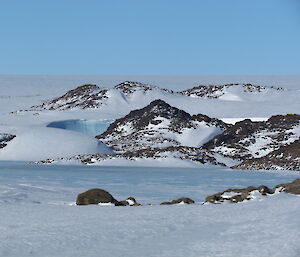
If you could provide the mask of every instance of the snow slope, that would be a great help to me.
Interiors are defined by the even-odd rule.
[[[95,153],[113,153],[109,148],[102,143],[92,137],[76,132],[67,131],[60,129],[49,128],[36,126],[28,126],[13,128],[0,126],[0,130],[6,132],[16,135],[17,136],[6,144],[8,145],[1,149],[0,154],[0,160],[18,160],[35,161],[47,158],[57,158],[61,156],[70,156],[84,153],[88,154]]]

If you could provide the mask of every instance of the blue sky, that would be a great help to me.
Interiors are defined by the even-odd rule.
[[[188,0],[117,0],[113,1],[87,0],[0,0],[0,74],[103,74],[170,75],[251,74],[300,74],[300,0],[295,0]]]

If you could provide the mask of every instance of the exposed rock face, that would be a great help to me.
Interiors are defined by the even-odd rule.
[[[284,89],[282,88],[276,88],[272,87],[260,86],[249,84],[227,84],[225,85],[212,85],[206,86],[202,85],[194,87],[193,88],[182,91],[180,93],[187,96],[196,97],[215,99],[222,97],[226,92],[226,90],[233,88],[241,88],[243,92],[252,93],[262,92],[264,91],[271,90],[275,90],[280,91]]]
[[[159,204],[161,205],[166,205],[181,204],[194,204],[195,202],[195,201],[189,198],[183,197],[175,200],[173,200],[169,202],[163,202]]]
[[[238,165],[231,167],[234,169],[257,170],[296,170],[300,171],[300,141],[299,139],[294,142],[288,145],[282,146],[277,150],[273,151],[264,157],[247,160]]]
[[[265,122],[253,122],[248,119],[238,122],[233,126],[225,130],[222,134],[218,135],[203,146],[203,148],[230,158],[241,160],[245,160],[264,156],[281,147],[298,140],[300,135],[300,115],[294,114],[287,115],[281,115],[273,116]]]
[[[122,204],[117,201],[111,194],[106,191],[102,189],[94,188],[96,189],[91,189],[82,193],[78,194],[76,201],[76,204],[79,205],[86,205],[104,203],[111,203],[117,206],[122,205]]]
[[[135,198],[133,197],[128,197],[126,200],[122,201],[119,202],[122,204],[128,206],[141,206],[141,204],[137,202]]]
[[[207,197],[206,196],[205,203],[212,203],[216,204],[226,202],[235,203],[242,202],[246,200],[251,200],[256,198],[255,194],[256,195],[265,195],[263,196],[271,195],[275,193],[279,193],[283,192],[288,193],[300,195],[300,179],[297,179],[289,183],[276,185],[275,187],[271,189],[266,186],[263,185],[258,187],[250,186],[246,188],[238,189],[228,189],[222,192],[217,193],[213,195]]]
[[[16,137],[15,135],[3,133],[0,133],[0,149],[5,147],[6,145],[7,147],[7,143]]]
[[[179,145],[192,146],[188,144],[194,144],[197,139],[201,143],[201,132],[194,135],[194,141],[191,137],[189,142],[184,142],[183,133],[202,128],[206,131],[206,141],[213,137],[216,134],[220,133],[229,126],[220,120],[211,118],[201,114],[192,116],[186,112],[177,108],[173,107],[161,100],[155,100],[145,107],[144,108],[132,111],[127,115],[111,124],[107,130],[107,131],[96,137],[116,151],[120,152],[133,151],[154,147],[181,146]],[[207,132],[209,128],[211,132]]]

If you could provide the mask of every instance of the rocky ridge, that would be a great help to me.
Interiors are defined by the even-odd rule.
[[[61,96],[45,102],[39,105],[32,106],[28,111],[59,110],[82,109],[93,109],[102,107],[104,105],[109,104],[109,100],[116,101],[120,104],[122,101],[128,104],[134,96],[141,97],[153,93],[153,96],[149,96],[153,100],[159,97],[157,95],[165,96],[163,95],[194,97],[213,99],[219,98],[225,94],[230,89],[238,89],[242,92],[250,94],[274,91],[274,92],[284,90],[281,88],[263,86],[259,86],[250,84],[237,84],[215,85],[204,86],[202,85],[181,91],[175,92],[175,91],[151,85],[133,81],[125,81],[111,88],[103,88],[96,85],[89,84],[83,85],[69,91]]]
[[[214,85],[201,85],[194,87],[190,89],[184,90],[180,92],[181,94],[192,97],[202,97],[211,99],[215,99],[219,98],[225,94],[227,89],[236,88],[240,88],[243,92],[248,93],[257,93],[264,92],[270,90],[272,90],[281,91],[285,89],[281,88],[271,87],[254,85],[247,83],[249,84],[236,84]]]
[[[127,102],[132,95],[138,93],[145,94],[153,91],[165,93],[170,94],[174,94],[173,90],[170,90],[138,82],[126,81],[117,85],[112,88],[103,88],[96,85],[89,84],[83,85],[69,91],[65,94],[61,96],[36,106],[33,106],[29,109],[33,111],[52,110],[58,110],[81,109],[92,109],[99,108],[103,105],[107,104],[107,101],[111,98],[116,98],[121,99]]]

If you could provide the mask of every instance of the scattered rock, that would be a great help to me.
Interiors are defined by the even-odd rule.
[[[258,187],[250,186],[246,188],[238,189],[228,189],[222,192],[217,193],[206,197],[204,204],[205,203],[211,203],[218,204],[224,202],[228,202],[235,203],[242,202],[246,200],[250,200],[254,198],[253,194],[257,193],[265,196],[273,194],[277,192],[282,192],[294,194],[300,194],[300,179],[297,179],[289,183],[276,185],[274,188],[270,189],[269,187],[262,185]]]
[[[195,202],[195,201],[189,198],[183,197],[175,200],[173,200],[169,202],[163,202],[159,204],[161,205],[165,205],[180,204],[182,203],[187,204],[194,204]]]
[[[129,197],[125,200],[119,202],[122,203],[122,204],[128,206],[126,205],[133,206],[141,206],[141,204],[137,202],[135,198],[131,197]]]
[[[91,189],[82,193],[78,194],[76,202],[76,205],[87,205],[92,204],[107,203],[111,203],[115,205],[116,206],[120,206],[124,205],[122,204],[115,199],[111,194],[106,191],[102,189],[94,188],[96,189]]]

